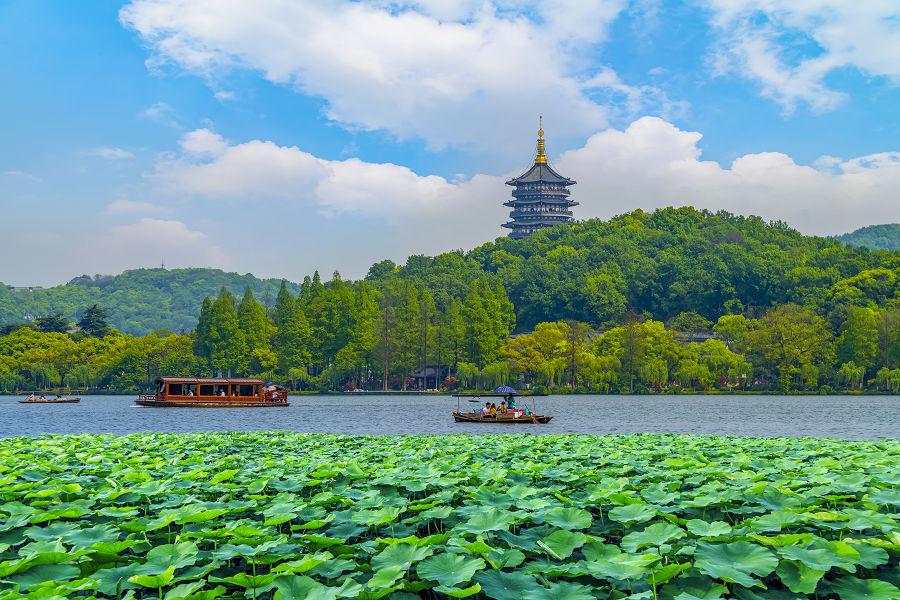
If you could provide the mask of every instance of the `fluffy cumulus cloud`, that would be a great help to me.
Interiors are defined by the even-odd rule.
[[[714,60],[718,72],[738,73],[751,78],[760,84],[762,94],[778,102],[789,112],[802,102],[819,111],[833,109],[844,100],[844,95],[828,86],[826,77],[838,69],[852,67],[869,76],[883,77],[896,85],[900,82],[900,4],[895,0],[868,0],[861,2],[849,0],[710,0],[713,24],[720,37]]]
[[[417,174],[405,167],[387,163],[368,163],[358,159],[328,160],[317,157],[296,147],[284,147],[269,141],[254,140],[233,144],[207,129],[187,133],[181,140],[182,153],[157,164],[155,179],[161,188],[178,197],[188,196],[217,203],[243,204],[249,201],[263,205],[272,215],[305,210],[307,219],[313,218],[309,211],[328,221],[340,218],[363,219],[372,223],[371,233],[391,238],[402,230],[409,244],[408,253],[416,253],[420,243],[430,252],[474,245],[495,236],[505,213],[501,205],[504,192],[502,178],[480,175],[461,182],[452,182],[438,176]]]
[[[873,222],[900,222],[900,153],[895,152],[845,159],[827,157],[814,167],[799,165],[788,155],[776,151],[741,156],[726,168],[713,161],[703,161],[699,147],[700,133],[681,130],[662,119],[646,117],[636,121],[623,131],[612,129],[593,135],[583,147],[565,153],[555,163],[559,171],[579,181],[573,193],[582,204],[578,208],[579,216],[608,216],[635,208],[650,209],[673,205],[690,205],[715,211],[721,209],[740,214],[755,214],[771,220],[779,219],[808,234],[833,234],[845,232]]]
[[[562,154],[552,163],[562,173],[579,181],[572,194],[581,204],[576,210],[579,218],[607,217],[638,208],[649,210],[670,205],[687,205],[783,220],[806,233],[829,234],[842,232],[869,223],[876,214],[879,221],[900,221],[900,152],[845,159],[828,157],[814,167],[799,165],[785,154],[773,152],[744,155],[727,167],[702,159],[697,132],[684,131],[659,118],[644,117],[623,130],[609,129],[592,136],[583,147]],[[482,175],[459,181],[419,174],[399,165],[366,163],[357,159],[324,160],[300,149],[259,140],[232,144],[214,133],[203,130],[188,133],[182,141],[183,153],[157,165],[156,180],[176,197],[188,196],[214,203],[254,201],[273,215],[296,209],[308,220],[361,220],[368,224],[352,243],[364,252],[353,257],[368,261],[379,259],[379,249],[402,238],[399,255],[467,248],[502,234],[499,226],[507,217],[502,203],[510,196],[505,177]],[[200,153],[195,141],[204,138]],[[346,240],[338,238],[331,244],[346,244]]]
[[[608,111],[589,97],[599,88],[609,87],[611,93],[622,93],[624,84],[607,69],[590,64],[595,46],[605,40],[610,25],[625,7],[625,0],[470,1],[423,0],[406,2],[325,0],[320,2],[184,0],[134,0],[119,13],[123,23],[138,32],[151,49],[150,66],[172,65],[207,78],[214,87],[218,76],[232,69],[255,69],[272,82],[293,86],[297,91],[326,99],[328,117],[351,128],[386,130],[401,138],[422,138],[433,148],[457,145],[477,147],[478,151],[509,151],[511,139],[525,143],[522,123],[531,123],[540,111],[552,125],[555,139],[578,139],[607,125]],[[659,90],[641,86],[626,88],[628,107],[656,105]]]

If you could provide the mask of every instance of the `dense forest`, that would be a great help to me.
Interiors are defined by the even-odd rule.
[[[0,339],[0,389],[57,386],[135,390],[159,373],[250,374],[287,382],[297,388],[329,390],[440,387],[488,388],[505,383],[582,391],[617,392],[728,390],[873,390],[900,393],[900,252],[851,247],[833,240],[804,236],[779,222],[683,208],[625,214],[608,221],[593,220],[545,230],[524,240],[499,239],[471,251],[410,257],[403,266],[385,260],[372,266],[361,282],[344,281],[336,272],[325,282],[316,273],[297,287],[285,283],[263,303],[251,285],[237,296],[227,284],[198,304],[200,316],[192,333],[157,332],[140,338],[104,331],[96,323],[99,310],[107,309],[114,326],[114,308],[91,306],[95,323],[85,322],[85,306],[77,326],[52,313],[25,325],[8,325]],[[428,380],[414,377],[428,372],[439,375]]]
[[[278,291],[281,280],[262,280],[248,274],[227,273],[216,269],[200,268],[166,270],[161,268],[132,270],[113,276],[106,275],[80,276],[63,285],[45,288],[12,289],[0,283],[0,324],[17,324],[40,317],[57,314],[69,320],[77,320],[85,307],[98,303],[109,311],[111,324],[120,331],[134,335],[145,335],[156,330],[190,331],[195,327],[200,304],[205,296],[214,295],[223,286],[237,294],[249,287],[261,300],[270,302]]]
[[[860,246],[875,249],[900,250],[900,223],[890,224],[873,225],[861,228],[853,232],[834,237],[840,242],[854,246]]]

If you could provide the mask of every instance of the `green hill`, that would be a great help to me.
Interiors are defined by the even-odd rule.
[[[900,250],[900,223],[890,224],[873,225],[861,228],[853,232],[841,235],[834,238],[849,245],[874,249]]]
[[[223,286],[239,296],[249,286],[263,303],[268,299],[273,301],[280,285],[277,279],[262,280],[249,274],[243,275],[205,268],[183,269],[143,269],[127,271],[115,276],[80,276],[63,285],[33,290],[16,290],[0,285],[0,324],[17,324],[39,316],[61,313],[72,321],[86,308],[97,302],[107,309],[113,326],[126,333],[142,335],[157,329],[166,328],[177,331],[194,329],[200,305],[204,297],[214,295]]]
[[[684,312],[694,311],[713,321],[727,312],[759,315],[775,305],[794,303],[810,306],[825,317],[843,305],[882,305],[900,295],[900,251],[857,249],[823,237],[805,236],[784,223],[684,207],[661,209],[649,214],[638,210],[605,221],[594,219],[544,230],[523,240],[502,238],[465,253],[439,255],[433,259],[412,256],[399,274],[422,277],[439,300],[442,291],[459,296],[475,275],[485,271],[496,276],[506,289],[516,311],[518,330],[530,330],[539,322],[571,319],[599,326],[621,323],[628,310],[666,322]],[[370,278],[385,270],[384,265],[376,265]],[[844,315],[835,313],[833,321],[838,322]]]
[[[441,312],[452,299],[463,300],[474,281],[485,276],[504,287],[516,311],[516,330],[528,331],[541,322],[571,319],[601,327],[621,323],[629,311],[666,321],[691,310],[712,321],[731,311],[757,316],[772,307],[790,302],[809,306],[825,317],[843,305],[882,305],[897,298],[900,281],[900,252],[851,247],[833,239],[803,235],[780,222],[686,208],[666,208],[649,213],[638,210],[605,221],[594,219],[548,229],[520,241],[503,237],[467,252],[451,252],[432,257],[413,255],[402,266],[386,260],[372,265],[366,278],[378,288],[395,276],[423,281]],[[0,326],[59,312],[71,319],[87,307],[98,302],[110,312],[112,325],[127,333],[144,334],[159,328],[193,330],[203,297],[215,295],[222,285],[239,297],[248,286],[264,304],[273,302],[281,282],[211,269],[140,269],[113,276],[79,277],[65,285],[31,291],[16,291],[0,286]],[[900,230],[900,225],[878,227]],[[834,323],[844,316],[835,312]]]

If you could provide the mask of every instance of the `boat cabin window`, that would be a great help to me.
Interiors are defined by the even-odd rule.
[[[183,385],[179,383],[170,383],[168,387],[168,396],[179,396],[183,395]]]
[[[183,394],[186,396],[197,396],[197,384],[183,384]]]
[[[215,391],[214,395],[219,396],[225,396],[229,395],[229,385],[225,384],[215,385]]]
[[[201,384],[199,387],[200,392],[199,393],[200,396],[214,396],[214,386],[211,384]]]
[[[244,397],[249,397],[254,395],[253,388],[256,387],[251,384],[244,384],[237,386],[238,390],[238,395]]]
[[[165,385],[167,385],[163,382],[159,382],[158,385],[157,390],[157,394],[160,395],[164,395],[165,393]]]

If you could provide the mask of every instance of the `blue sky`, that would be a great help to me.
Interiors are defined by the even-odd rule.
[[[358,277],[377,259],[468,248],[503,234],[505,178],[529,166],[538,115],[543,113],[552,163],[577,181],[578,218],[608,217],[628,210],[685,204],[780,219],[807,233],[830,234],[900,218],[900,10],[893,2],[753,0],[695,2],[546,0],[538,2],[424,0],[420,2],[217,2],[210,0],[136,0],[123,3],[0,2],[0,202],[9,233],[0,244],[0,281],[17,285],[58,283],[83,273],[108,273],[141,266],[207,266],[298,279],[313,269]]]

